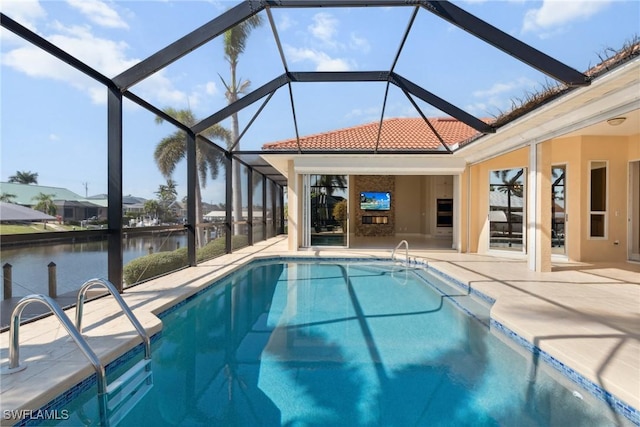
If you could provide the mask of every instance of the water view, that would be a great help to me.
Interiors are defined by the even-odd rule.
[[[48,265],[52,262],[56,264],[57,290],[58,295],[77,290],[86,280],[96,277],[106,278],[108,269],[107,240],[100,241],[87,241],[72,243],[36,244],[12,248],[2,248],[0,262],[4,267],[7,263],[12,265],[12,297],[19,297],[36,293],[48,295],[48,280],[49,270]],[[138,236],[125,238],[123,244],[123,261],[125,265],[133,259],[146,255],[151,252],[170,251],[187,245],[187,237],[184,232],[176,233],[168,234],[161,234],[150,236]],[[0,291],[4,300],[4,289]],[[4,283],[4,268],[2,274]]]

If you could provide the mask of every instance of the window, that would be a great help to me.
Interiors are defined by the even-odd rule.
[[[603,161],[592,161],[590,164],[590,198],[589,202],[590,206],[590,237],[595,238],[606,238],[607,206],[607,162]]]

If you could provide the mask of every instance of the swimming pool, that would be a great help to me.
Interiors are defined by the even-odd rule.
[[[427,274],[421,269],[381,263],[345,262],[260,262],[220,280],[204,291],[162,314],[164,329],[153,345],[153,388],[119,425],[124,426],[211,426],[393,426],[424,425],[579,426],[632,425],[604,404],[556,375],[544,365],[532,363],[531,353],[519,351],[487,326],[488,310],[463,292]],[[98,416],[95,385],[65,406],[71,416],[59,425],[97,424]],[[111,369],[113,377],[123,366]]]

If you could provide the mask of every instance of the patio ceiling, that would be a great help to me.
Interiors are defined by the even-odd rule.
[[[264,160],[260,152],[238,150],[238,143],[276,94],[288,98],[289,111],[280,113],[291,118],[290,134],[300,139],[299,116],[304,113],[297,108],[296,92],[305,94],[302,86],[309,84],[362,84],[384,89],[379,110],[381,127],[389,106],[388,95],[393,90],[431,127],[425,108],[433,109],[462,122],[484,135],[495,135],[497,128],[470,113],[455,102],[436,94],[441,88],[431,87],[416,76],[404,76],[398,65],[409,53],[405,52],[408,39],[413,36],[422,16],[430,16],[461,29],[472,37],[552,79],[560,85],[572,88],[589,85],[591,81],[588,76],[528,45],[452,3],[445,1],[417,0],[248,0],[240,3],[112,78],[103,75],[3,14],[2,26],[12,31],[103,84],[110,90],[121,93],[125,97],[188,133],[199,137],[208,128],[236,114],[255,110],[239,138],[229,150],[208,141],[230,156],[253,168],[279,184],[286,185],[286,177],[277,169]],[[161,109],[132,92],[138,83],[202,47],[236,25],[260,13],[270,25],[275,47],[275,56],[271,60],[280,62],[280,71],[238,100],[215,111],[191,127],[169,116]],[[327,8],[405,8],[408,18],[405,28],[394,28],[398,46],[386,59],[386,67],[359,71],[316,71],[292,70],[293,61],[283,47],[281,37],[282,33],[272,14],[278,9]],[[440,155],[454,155],[442,140],[442,147],[432,151]],[[297,154],[318,154],[298,149]],[[363,154],[377,154],[376,148]]]

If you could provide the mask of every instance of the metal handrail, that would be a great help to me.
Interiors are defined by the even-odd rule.
[[[133,325],[142,339],[145,347],[145,359],[151,359],[151,350],[150,339],[147,333],[123,299],[113,284],[107,280],[99,278],[95,278],[89,280],[83,284],[78,292],[76,308],[76,329],[81,335],[82,331],[82,320],[84,304],[87,291],[92,287],[99,286],[107,289],[117,302],[124,313]]]
[[[393,250],[391,255],[391,259],[394,260],[394,256],[397,249],[399,249],[404,243],[405,247],[405,253],[406,261],[407,265],[409,262],[408,247],[408,243],[406,240],[402,240]]]
[[[26,368],[27,365],[19,366],[19,330],[21,315],[26,306],[33,302],[40,302],[47,306],[58,319],[95,369],[97,378],[98,396],[101,414],[106,414],[106,372],[98,357],[90,347],[85,339],[75,327],[69,318],[56,302],[51,298],[47,296],[39,294],[34,294],[22,298],[15,307],[12,313],[10,325],[9,346],[9,367],[1,373],[6,374],[20,371]],[[102,419],[104,426],[106,420]]]

